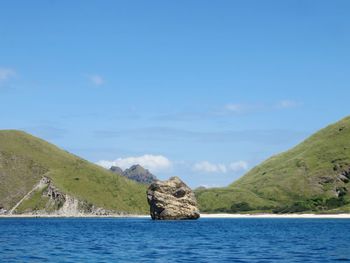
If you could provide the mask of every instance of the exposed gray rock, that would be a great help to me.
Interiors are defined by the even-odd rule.
[[[152,219],[157,220],[175,220],[194,219],[198,219],[200,215],[195,196],[193,192],[179,177],[173,177],[166,181],[157,181],[151,184],[148,189],[147,194],[147,199],[150,206],[150,212]]]
[[[7,213],[7,210],[2,207],[0,207],[0,215],[3,215]]]
[[[340,175],[339,174],[339,179],[343,182],[347,184],[348,182],[349,184],[350,178],[350,171],[349,169],[347,170],[342,171]]]
[[[59,189],[55,187],[49,178],[45,177],[43,177],[41,181],[47,184],[47,189],[44,194],[52,200],[58,204],[58,206],[62,206],[66,201],[66,195],[62,193]]]

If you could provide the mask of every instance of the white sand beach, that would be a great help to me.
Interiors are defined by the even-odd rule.
[[[338,219],[336,218],[343,219],[350,219],[350,214],[201,214],[201,218],[311,218],[322,218],[326,218],[333,219],[331,218]]]
[[[18,215],[15,214],[11,215],[0,215],[0,219],[3,218],[150,218],[150,216],[148,215],[61,215],[46,215],[44,214],[40,215],[24,214],[20,214]]]

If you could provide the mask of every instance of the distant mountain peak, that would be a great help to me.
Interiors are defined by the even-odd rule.
[[[123,170],[119,167],[117,166],[112,166],[110,169],[111,171],[115,173],[123,175],[121,174],[123,174]]]
[[[110,170],[115,173],[120,174],[132,180],[145,184],[150,184],[157,180],[157,178],[145,168],[138,164],[134,165],[133,165],[129,168],[123,171],[120,167],[114,166],[111,167]]]

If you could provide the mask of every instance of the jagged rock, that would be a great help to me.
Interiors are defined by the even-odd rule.
[[[343,171],[339,176],[339,179],[343,182],[347,184],[348,182],[349,184],[350,178],[350,171],[348,170]]]
[[[54,186],[49,178],[45,177],[43,177],[41,181],[47,184],[48,185],[47,189],[45,193],[47,197],[48,197],[52,200],[60,204],[64,204],[66,201],[66,195],[62,193],[59,189]]]
[[[148,189],[147,193],[147,197],[150,208],[150,212],[152,219],[157,220],[171,220],[194,219],[198,219],[200,215],[195,196],[192,190],[182,181],[177,177],[173,177],[166,181],[157,181],[151,184]]]

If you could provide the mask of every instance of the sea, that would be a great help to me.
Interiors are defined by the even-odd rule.
[[[224,219],[206,218],[195,221],[153,221],[147,218],[17,218],[1,218],[0,223],[0,262],[134,262],[306,262],[350,262],[350,219],[274,219],[252,218]]]

